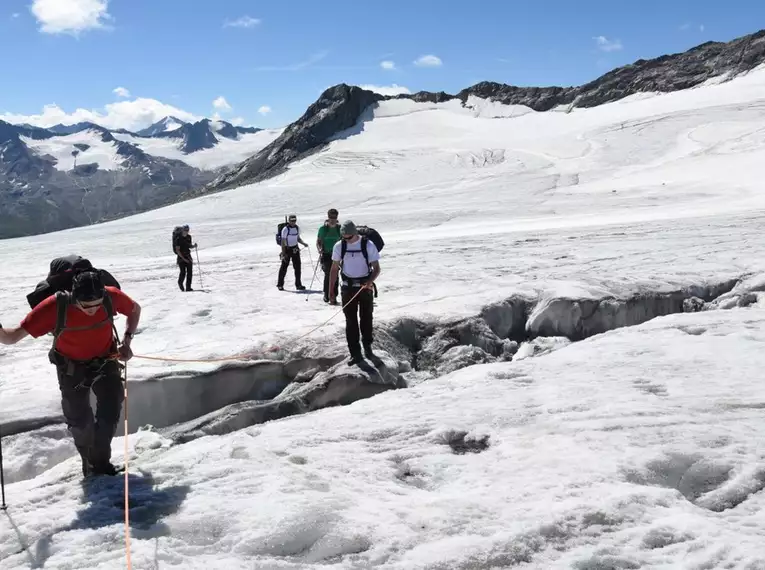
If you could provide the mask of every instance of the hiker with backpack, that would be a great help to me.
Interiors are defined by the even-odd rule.
[[[7,329],[0,328],[0,343],[7,345],[15,344],[28,336],[36,338],[53,332],[53,342],[49,355],[50,362],[56,366],[62,401],[62,411],[82,461],[83,476],[102,475],[115,475],[118,471],[111,462],[111,443],[117,429],[124,398],[121,361],[128,361],[132,357],[131,342],[140,320],[141,306],[117,287],[104,285],[103,272],[92,268],[79,271],[70,269],[49,278],[52,287],[59,288],[56,292],[35,305],[18,327]],[[128,317],[122,344],[118,344],[118,338],[114,324],[115,312]],[[97,398],[97,407],[94,419],[90,403],[91,389]],[[52,277],[68,278],[68,286],[60,281],[54,284]]]
[[[277,229],[277,242],[281,247],[281,255],[280,253],[281,264],[278,275],[277,287],[280,291],[284,291],[284,282],[290,262],[292,262],[295,276],[295,289],[301,291],[307,288],[301,284],[301,260],[299,244],[308,247],[300,236],[300,230],[297,224],[297,219],[296,214],[291,214],[285,221],[285,223],[280,223]]]
[[[193,291],[191,286],[193,275],[193,259],[191,255],[191,249],[198,246],[194,243],[190,234],[188,225],[183,225],[175,228],[173,232],[173,251],[177,257],[177,264],[180,270],[178,280],[178,284],[181,291]],[[185,290],[184,287],[184,280],[185,282]]]
[[[325,303],[329,303],[331,298],[336,300],[338,293],[337,282],[330,295],[330,276],[332,264],[332,252],[335,244],[341,240],[341,235],[338,217],[338,211],[333,208],[327,211],[327,219],[324,224],[318,231],[316,246],[320,256],[320,262],[324,273],[323,294],[323,299]]]
[[[346,320],[346,339],[351,357],[347,364],[353,365],[361,363],[363,359],[359,344],[360,336],[364,349],[364,356],[372,360],[376,358],[372,350],[373,336],[373,286],[381,271],[379,263],[380,256],[378,248],[370,237],[360,235],[354,223],[350,220],[343,222],[341,228],[342,239],[333,248],[332,257],[333,261],[330,278],[330,290],[336,286],[339,273],[342,281],[341,295],[343,310]],[[331,304],[336,305],[338,300],[332,299]]]

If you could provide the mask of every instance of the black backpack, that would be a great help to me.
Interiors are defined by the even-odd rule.
[[[282,237],[281,235],[284,227],[288,226],[289,224],[285,215],[285,221],[279,223],[277,227],[277,231],[275,237],[277,245],[282,246]],[[297,224],[295,227],[299,235],[299,227]],[[288,229],[288,234],[289,232],[291,236],[291,234]]]
[[[31,309],[35,307],[45,299],[59,292],[71,292],[73,278],[76,273],[93,270],[99,273],[103,286],[110,286],[121,289],[119,282],[106,270],[94,268],[89,260],[78,255],[71,255],[64,257],[56,258],[51,261],[49,273],[45,280],[41,281],[31,293],[26,296]]]
[[[77,255],[76,254],[51,260],[49,273],[45,280],[41,281],[33,292],[26,296],[31,308],[33,308],[52,295],[56,295],[57,316],[56,323],[53,333],[53,342],[51,353],[53,353],[59,336],[66,328],[67,309],[72,302],[71,293],[74,276],[84,272],[96,272],[104,286],[110,286],[121,289],[119,282],[106,270],[94,268],[89,260]],[[104,306],[107,316],[106,320],[86,329],[95,328],[108,324],[114,329],[114,312],[110,297],[107,293],[104,297]],[[51,362],[55,363],[55,359],[51,356]]]
[[[173,229],[172,236],[172,249],[173,253],[177,255],[176,248],[179,244],[179,240],[181,236],[183,230],[183,226],[177,226]]]
[[[366,226],[357,226],[357,231],[362,238],[366,237],[367,238],[374,243],[378,251],[382,251],[384,247],[385,243],[378,231],[373,228]],[[364,247],[363,251],[366,257],[366,250]]]

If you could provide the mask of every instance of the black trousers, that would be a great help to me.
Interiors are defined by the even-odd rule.
[[[186,290],[190,290],[193,276],[193,264],[183,260],[179,257],[177,260],[177,263],[180,269],[178,280],[178,284],[181,290],[184,290],[184,279],[185,281]]]
[[[83,460],[93,466],[105,465],[110,462],[112,440],[116,432],[121,413],[124,396],[120,366],[116,361],[94,362],[87,364],[66,360],[60,357],[57,363],[57,372],[62,401],[62,411],[77,449]],[[90,403],[90,394],[91,388],[97,400],[95,420]]]
[[[323,252],[321,255],[321,263],[324,274],[323,291],[325,301],[338,296],[339,288],[339,278],[336,282],[333,294],[329,295],[331,269],[332,265],[331,252]]]
[[[346,339],[351,355],[358,355],[362,352],[359,343],[360,338],[365,346],[373,344],[373,315],[374,299],[372,290],[364,290],[351,300],[359,291],[359,287],[342,287],[342,300],[343,310],[346,320]]]
[[[296,287],[302,287],[301,276],[301,262],[300,249],[296,247],[286,249],[286,255],[283,257],[279,271],[277,286],[282,288],[284,285],[284,281],[290,262],[292,262],[295,276],[295,283]]]

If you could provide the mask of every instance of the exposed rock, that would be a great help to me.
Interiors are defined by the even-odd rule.
[[[592,107],[644,92],[671,92],[696,86],[711,78],[723,76],[733,77],[750,70],[765,61],[765,30],[726,43],[707,42],[685,52],[636,62],[613,70],[582,86],[520,87],[485,81],[467,88],[454,95],[443,92],[434,93],[422,91],[417,93],[384,96],[344,84],[327,89],[300,119],[291,124],[277,140],[254,156],[235,167],[209,185],[205,191],[215,191],[263,180],[282,173],[289,164],[304,158],[326,145],[331,138],[362,121],[364,112],[379,101],[393,99],[407,99],[419,102],[438,103],[458,99],[464,104],[473,96],[510,105],[522,105],[539,112],[560,108]]]
[[[277,139],[254,156],[248,159],[214,182],[215,188],[220,189],[247,182],[252,182],[281,173],[290,163],[303,158],[319,148],[330,138],[340,132],[355,126],[362,113],[372,104],[385,98],[383,96],[357,87],[341,84],[326,90],[307,110],[303,116],[286,128]]]

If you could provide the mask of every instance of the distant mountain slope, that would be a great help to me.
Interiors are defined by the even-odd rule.
[[[178,200],[192,189],[203,187],[229,166],[243,160],[271,142],[280,133],[249,127],[238,127],[224,121],[204,120],[188,124],[174,117],[167,117],[136,134],[123,129],[110,130],[90,122],[44,128],[0,122],[0,239],[47,232],[101,221],[159,207]]]
[[[279,138],[255,155],[216,179],[205,191],[217,191],[263,180],[283,172],[288,165],[318,151],[336,134],[355,125],[368,107],[382,100],[409,99],[420,102],[444,102],[456,99],[465,104],[471,96],[511,105],[523,105],[540,113],[564,106],[570,109],[578,107],[591,107],[611,102],[642,92],[671,92],[696,86],[712,78],[733,77],[748,71],[765,62],[765,29],[726,43],[707,42],[680,54],[668,55],[649,60],[640,60],[609,72],[593,81],[578,87],[519,87],[491,82],[481,82],[455,94],[423,92],[393,96],[385,96],[344,84],[327,89],[302,117],[287,127]]]

